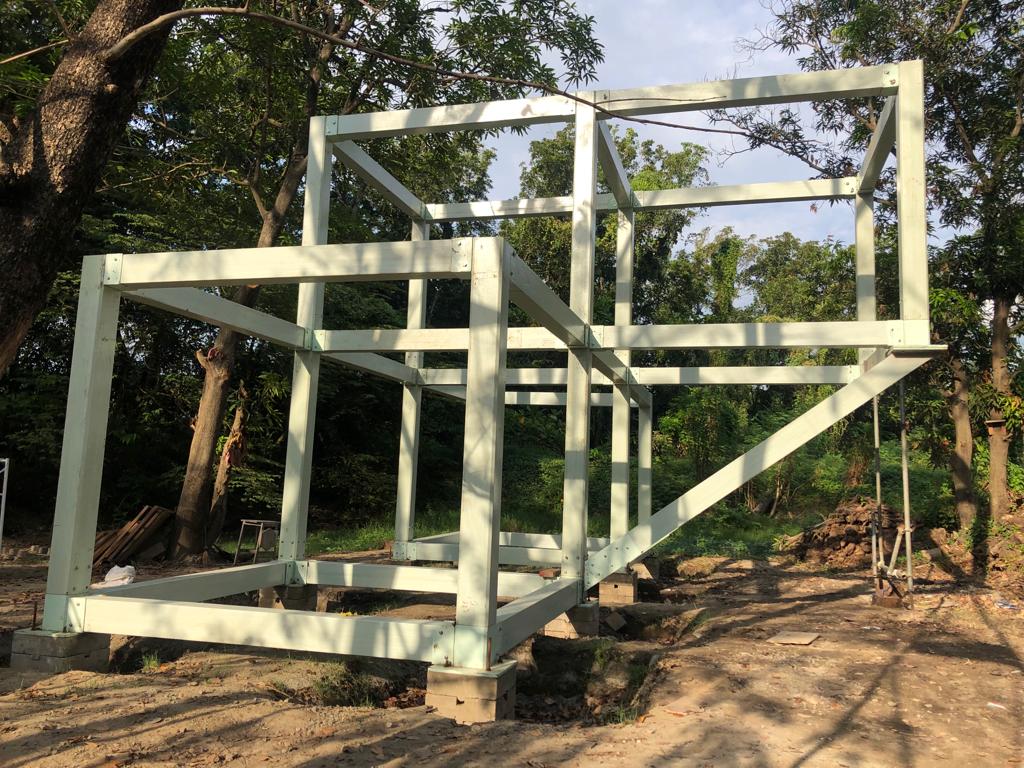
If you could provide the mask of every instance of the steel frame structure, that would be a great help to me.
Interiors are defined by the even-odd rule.
[[[584,601],[587,589],[642,556],[665,537],[747,481],[896,383],[936,353],[930,344],[927,283],[922,66],[916,61],[867,68],[578,94],[312,119],[301,246],[93,256],[84,260],[43,627],[44,631],[113,633],[425,661],[476,670],[490,668],[503,654],[562,612]],[[276,561],[91,591],[89,586],[119,303],[122,297],[267,340],[294,352],[279,552]],[[633,216],[637,211],[814,199],[852,199],[856,225],[856,321],[706,325],[632,325]],[[845,178],[634,192],[606,123],[609,118],[751,105],[862,97],[886,99],[859,175]],[[397,485],[395,560],[453,560],[458,568],[330,563],[308,559],[304,551],[318,379],[322,360],[351,367],[402,384],[402,418]],[[558,122],[575,124],[574,194],[546,199],[427,204],[417,198],[355,143],[359,140],[442,131],[490,129]],[[652,397],[649,385],[837,384],[835,393],[657,512],[652,511]],[[500,531],[503,416],[506,405],[562,406],[566,413],[564,496],[561,535]],[[424,391],[466,402],[460,531],[421,539],[413,535],[419,432]],[[202,601],[263,587],[306,584],[371,587],[456,594],[456,621],[426,621],[207,604]],[[429,226],[435,222],[568,214],[572,222],[570,303],[566,305],[499,237],[429,240]],[[410,242],[327,244],[327,226],[333,158],[359,175],[412,220]],[[834,347],[860,350],[857,366],[652,368],[631,366],[632,351],[697,347]],[[408,280],[407,328],[333,331],[322,327],[325,282]],[[897,162],[900,317],[876,319],[872,196],[880,172],[894,148]],[[612,514],[609,538],[586,536],[590,406],[612,407]],[[596,219],[604,211],[618,215],[615,324],[592,325]],[[244,283],[299,283],[295,323],[238,305],[201,288]],[[427,280],[462,279],[471,283],[467,328],[426,328]],[[507,350],[564,350],[567,364],[553,369],[506,368]],[[636,525],[630,525],[630,408],[638,410]],[[424,367],[424,352],[459,349],[468,355],[465,369]],[[500,564],[561,566],[558,578],[500,570]],[[517,303],[537,326],[508,327],[508,304]],[[599,164],[612,191],[596,192]],[[517,385],[548,387],[548,391],[511,391]],[[404,363],[381,353],[403,352]],[[515,599],[499,608],[499,595]]]

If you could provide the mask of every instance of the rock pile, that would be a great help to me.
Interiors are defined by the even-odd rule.
[[[780,551],[810,562],[841,568],[871,565],[871,517],[876,505],[874,500],[861,497],[841,502],[833,513],[820,523],[782,541],[779,546]],[[891,553],[900,520],[899,514],[883,503],[880,516],[880,532],[884,553]]]

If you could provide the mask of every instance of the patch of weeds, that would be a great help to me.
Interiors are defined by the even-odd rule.
[[[593,654],[592,671],[598,673],[602,672],[607,668],[609,664],[616,656],[616,641],[611,638],[603,638],[595,642],[593,649]]]
[[[140,671],[145,674],[151,674],[156,672],[159,670],[161,663],[158,652],[154,651],[144,652],[141,658],[141,664]]]
[[[372,707],[378,707],[391,693],[391,686],[386,680],[370,675],[352,670],[347,664],[341,662],[328,665],[326,670],[310,687],[316,704],[327,706]]]

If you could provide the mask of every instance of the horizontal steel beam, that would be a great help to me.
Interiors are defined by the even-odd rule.
[[[856,195],[857,179],[853,177],[838,178],[682,188],[663,190],[638,191],[632,192],[632,209],[640,211],[815,200],[846,199]],[[572,196],[458,203],[426,204],[425,209],[432,221],[454,221],[520,218],[571,214],[573,206]],[[614,194],[604,193],[595,196],[595,208],[601,212],[612,212],[621,207]]]
[[[87,595],[102,595],[157,600],[200,602],[256,590],[261,588],[286,584],[289,560],[268,562],[136,582],[129,584],[88,590]]]
[[[656,86],[598,92],[596,102],[599,107],[620,116],[635,116],[721,109],[749,106],[837,99],[846,99],[888,95],[896,92],[898,85],[898,69],[897,65],[884,64],[875,66],[712,81],[686,84]]]
[[[471,104],[449,105],[337,116],[335,122],[328,122],[327,140],[333,142],[345,139],[360,139],[461,130],[489,130],[524,125],[567,122],[575,115],[575,103],[566,97],[556,96],[545,96]]]
[[[449,568],[311,560],[297,562],[298,572],[304,583],[330,586],[384,589],[399,591],[453,594],[457,593],[457,570]],[[498,572],[498,593],[503,596],[514,597],[527,594],[543,585],[544,581],[539,575],[528,573]]]
[[[639,385],[645,386],[668,385],[770,385],[845,384],[858,374],[858,366],[780,366],[630,367],[631,372]],[[565,386],[567,379],[566,368],[506,368],[505,382],[507,386]],[[428,385],[464,386],[466,378],[465,369],[455,368],[427,368],[418,370],[421,381]],[[593,386],[609,385],[610,381],[602,374],[595,372],[592,377]]]
[[[264,284],[329,281],[403,280],[416,277],[445,278],[468,278],[474,243],[491,238],[461,238],[452,240],[332,245],[287,246],[182,252],[111,254],[106,257],[105,284],[125,289],[158,287],[242,284]]]
[[[835,348],[898,347],[917,337],[922,321],[830,321],[618,326],[595,326],[590,329],[590,348],[604,355],[614,349],[643,350],[704,348],[789,348],[818,347]],[[468,349],[468,328],[448,328],[444,329],[392,329],[337,331],[315,331],[314,336],[316,348],[325,351],[462,351]],[[509,328],[508,350],[563,350],[567,344],[545,328]],[[594,363],[608,378],[620,378],[626,367],[619,360],[602,358]]]
[[[123,295],[132,301],[170,312],[271,342],[288,349],[303,349],[307,347],[306,330],[299,325],[197,288],[159,288],[124,291]]]
[[[68,599],[71,631],[126,635],[332,654],[419,661],[442,664],[453,657],[454,626],[452,622],[334,614],[229,605],[180,602],[100,595]]]
[[[886,95],[895,93],[898,83],[898,67],[887,64],[861,68],[801,73],[595,92],[598,119],[728,108],[745,106]],[[460,130],[490,130],[507,127],[570,121],[575,115],[576,101],[562,96],[543,96],[519,99],[327,117],[325,121],[328,142]]]

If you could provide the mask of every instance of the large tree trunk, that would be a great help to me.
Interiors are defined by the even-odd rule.
[[[176,513],[177,534],[174,556],[178,557],[200,553],[207,545],[206,533],[210,516],[217,513],[211,509],[214,482],[213,469],[217,443],[222,427],[241,336],[236,332],[221,328],[213,347],[207,353],[198,355],[204,374],[203,391],[196,419],[186,472]],[[263,221],[256,247],[274,246],[284,224],[286,215],[296,197],[305,171],[308,149],[308,129],[304,126],[300,129],[272,206],[262,213]],[[322,70],[333,50],[333,45],[325,44],[320,47],[315,66],[310,70],[306,96],[306,119],[316,114]],[[255,305],[261,286],[241,286],[232,297],[235,301],[249,307]],[[345,34],[352,23],[351,19],[345,19],[340,26],[329,31]]]
[[[1005,424],[1004,414],[998,403],[990,412],[989,433],[990,466],[989,485],[991,520],[998,521],[1010,513],[1010,504],[1007,469],[1008,465],[1010,435]],[[993,312],[991,342],[992,385],[998,397],[1011,395],[1011,379],[1007,363],[1010,340],[1009,320],[1012,298],[1005,296],[996,296],[993,300]]]
[[[162,51],[168,31],[156,33],[112,63],[105,62],[104,51],[140,25],[181,6],[180,0],[100,0],[82,32],[73,40],[41,96],[35,110],[25,118],[0,119],[0,319],[0,376],[7,370],[66,259],[84,206],[101,180],[102,171],[135,108],[141,92]]]
[[[953,386],[947,397],[950,416],[954,426],[955,444],[950,457],[950,464],[956,509],[961,531],[970,531],[976,517],[977,509],[973,486],[972,460],[973,456],[973,434],[968,404],[970,389],[969,376],[963,361],[951,354],[949,363],[953,374]]]
[[[207,547],[213,546],[220,535],[226,517],[228,486],[232,470],[244,462],[246,447],[245,428],[248,415],[247,405],[248,393],[242,383],[239,387],[240,401],[236,407],[230,432],[222,450],[213,487],[213,493],[210,506],[211,512],[206,531]]]

